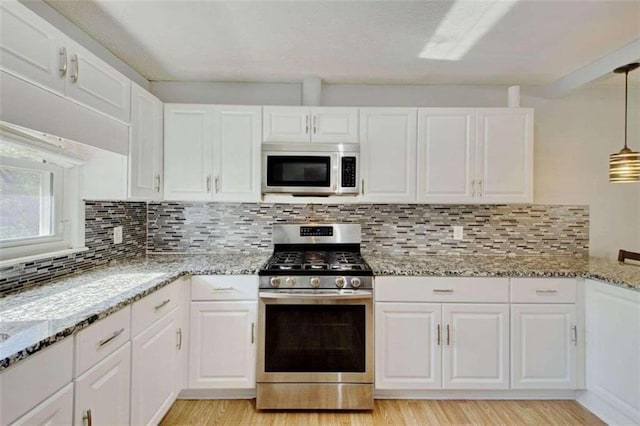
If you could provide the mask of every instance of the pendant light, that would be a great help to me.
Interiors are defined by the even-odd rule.
[[[620,152],[609,155],[609,182],[614,183],[625,183],[640,182],[640,152],[635,152],[628,148],[627,143],[627,124],[628,92],[628,73],[640,67],[640,63],[631,63],[615,69],[614,73],[625,73],[625,116],[624,147]]]

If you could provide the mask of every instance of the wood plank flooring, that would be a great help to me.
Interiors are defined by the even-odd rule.
[[[374,410],[369,412],[345,411],[256,411],[255,400],[177,400],[161,423],[162,426],[181,425],[275,425],[279,426],[332,425],[507,425],[605,425],[600,419],[574,401],[557,400],[551,401],[529,400],[525,401],[517,400],[502,401],[490,400],[376,400]]]

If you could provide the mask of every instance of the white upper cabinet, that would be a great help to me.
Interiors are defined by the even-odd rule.
[[[533,109],[497,108],[479,108],[477,113],[476,193],[482,203],[497,203],[516,202],[525,203],[533,201]]]
[[[97,111],[127,123],[130,119],[130,80],[83,47],[69,38],[36,14],[16,1],[3,1],[0,7],[0,25],[1,29],[0,42],[0,68],[5,71],[48,90],[64,96]]]
[[[418,183],[417,187],[418,195],[418,202],[433,203],[474,202],[475,157],[476,139],[475,127],[476,121],[476,110],[472,108],[420,108],[418,112]]]
[[[264,108],[263,119],[264,123],[263,134],[263,142],[307,142],[330,143],[358,143],[358,108],[326,107],[312,107],[270,106]]]
[[[211,201],[260,201],[260,145],[261,111],[260,107],[248,106],[222,106],[166,104],[165,109],[165,198],[176,200]]]
[[[165,198],[171,200],[181,200],[204,201],[211,199],[213,170],[213,128],[211,107],[204,105],[189,105],[165,104],[164,159],[165,189]]]
[[[163,152],[163,105],[160,100],[136,84],[132,84],[131,103],[131,115],[129,157],[129,198],[147,200],[160,200],[162,196]]]
[[[516,203],[533,202],[533,113],[532,109],[494,108],[422,108],[418,113],[418,201],[432,203]]]
[[[214,180],[213,201],[256,201],[260,199],[261,181],[260,166],[261,144],[261,108],[249,106],[221,106],[214,108],[213,112]]]
[[[57,29],[16,1],[1,1],[0,6],[0,69],[60,94],[64,94],[65,78],[65,71],[68,65],[65,58],[64,37]]]
[[[362,178],[361,187],[362,195],[360,200],[368,202],[416,202],[416,126],[417,108],[364,108],[360,109],[361,173]]]

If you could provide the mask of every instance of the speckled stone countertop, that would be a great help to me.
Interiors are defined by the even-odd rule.
[[[423,256],[401,255],[363,255],[377,276],[391,275],[420,276],[493,276],[518,277],[581,277],[595,279],[615,285],[640,291],[640,265],[627,263],[623,264],[616,261],[598,258],[589,258],[562,256],[521,256],[517,257],[499,256]]]
[[[11,336],[7,339],[0,339],[0,371],[136,301],[166,285],[183,275],[254,275],[269,257],[269,253],[232,253],[201,255],[150,255],[144,258],[136,258],[61,279],[45,285],[0,299],[0,337],[6,332]],[[451,256],[369,255],[365,253],[364,257],[377,275],[474,276],[553,277],[582,277],[591,278],[640,291],[640,266],[593,258],[560,257]]]
[[[161,288],[183,275],[232,275],[255,274],[269,257],[268,253],[227,253],[207,255],[155,255],[119,262],[109,266],[95,269],[79,275],[70,276],[36,288],[4,297],[0,301],[0,371],[91,324]]]

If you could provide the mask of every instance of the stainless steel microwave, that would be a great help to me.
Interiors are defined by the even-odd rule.
[[[356,195],[360,192],[359,153],[359,144],[279,143],[263,143],[262,148],[262,192],[299,195],[325,196],[330,195]]]

